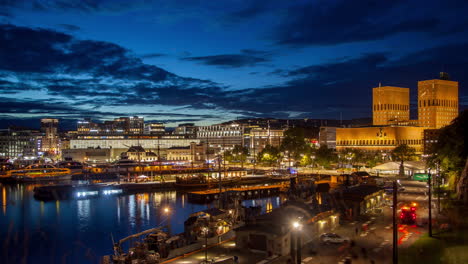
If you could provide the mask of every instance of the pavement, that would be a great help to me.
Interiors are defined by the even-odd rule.
[[[314,236],[311,242],[304,245],[302,249],[302,263],[307,264],[317,264],[342,263],[345,258],[350,258],[353,264],[362,264],[377,263],[381,264],[392,263],[392,208],[388,205],[382,206],[382,213],[378,214],[368,214],[359,221],[343,223],[333,231],[342,236],[350,238],[352,242],[340,244],[324,244],[319,241],[318,234]],[[405,203],[418,202],[416,225],[411,226],[398,224],[398,248],[408,247],[412,244],[422,235],[427,232],[427,210],[428,206],[427,201],[426,184],[413,181],[400,181],[405,188],[405,191],[400,192],[398,198],[399,206]],[[208,259],[220,259],[228,257],[237,256],[239,260],[238,263],[256,264],[267,258],[264,253],[236,249],[233,241],[208,249]],[[204,251],[202,251],[184,258],[171,262],[183,264],[192,263],[201,263],[205,257]],[[263,262],[273,264],[288,263],[290,256],[283,256]],[[311,236],[313,235],[305,231],[305,236]],[[367,224],[367,228],[363,229],[363,224]],[[436,215],[434,208],[433,215]]]

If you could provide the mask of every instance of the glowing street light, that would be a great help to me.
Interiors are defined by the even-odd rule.
[[[302,229],[302,224],[299,220],[292,222],[293,232],[290,234],[292,235],[291,242],[294,243],[294,234],[295,232],[297,237],[295,245],[296,247],[296,253],[294,257],[293,255],[293,260],[295,256],[296,262],[297,264],[301,264],[302,259],[301,254],[301,236],[300,232]]]
[[[205,236],[205,263],[208,263],[207,256],[207,245],[208,231],[209,231],[208,227],[204,227],[203,226],[202,231]]]

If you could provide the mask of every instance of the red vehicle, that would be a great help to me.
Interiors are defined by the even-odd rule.
[[[414,203],[410,205],[412,206],[403,206],[401,209],[400,215],[400,219],[402,224],[413,225],[416,223],[416,204]]]

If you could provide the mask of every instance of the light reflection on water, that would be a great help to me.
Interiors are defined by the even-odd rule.
[[[110,195],[96,198],[45,202],[38,201],[33,198],[33,189],[38,185],[0,184],[1,191],[2,217],[0,217],[0,242],[2,246],[0,250],[0,263],[36,263],[98,263],[101,256],[112,253],[112,237],[116,240],[147,229],[170,223],[171,233],[183,233],[183,224],[190,214],[200,211],[213,205],[201,205],[188,202],[186,195],[174,191],[115,196]],[[245,201],[241,204],[248,206],[261,205],[263,213],[276,207],[280,204],[281,200],[276,197]],[[169,213],[163,212],[165,207],[169,207]]]

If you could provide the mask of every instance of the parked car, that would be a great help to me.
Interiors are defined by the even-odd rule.
[[[325,233],[320,236],[321,243],[341,243],[348,242],[350,239],[346,237],[343,237],[335,233]]]

